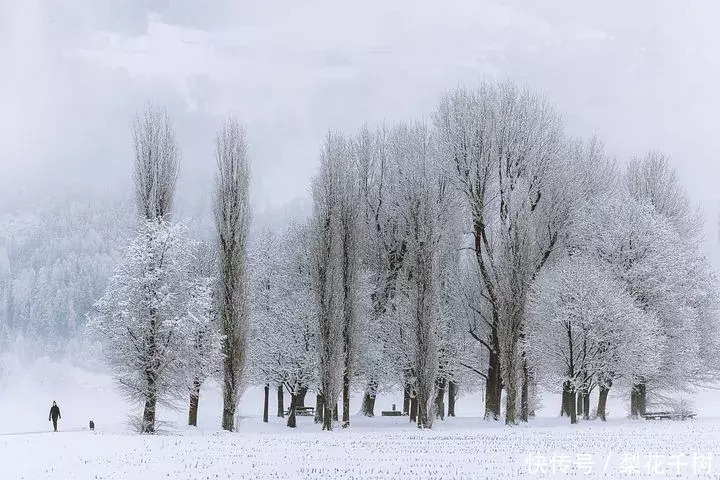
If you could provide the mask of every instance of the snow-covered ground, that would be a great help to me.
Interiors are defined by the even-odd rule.
[[[433,431],[419,431],[409,426],[403,418],[358,419],[351,431],[318,432],[311,419],[301,419],[299,430],[287,431],[276,422],[264,426],[256,420],[247,420],[237,434],[202,431],[150,436],[97,432],[38,433],[0,436],[0,479],[210,479],[221,478],[288,479],[305,478],[406,479],[444,478],[451,479],[514,478],[619,478],[654,477],[662,473],[671,478],[718,478],[720,473],[719,456],[720,421],[656,422],[631,421],[586,424],[573,428],[568,425],[539,421],[530,427],[492,428],[467,418],[442,421]]]
[[[131,433],[126,420],[133,409],[119,395],[108,375],[84,370],[65,363],[45,360],[27,366],[7,364],[0,388],[0,479],[209,479],[240,478],[266,479],[323,478],[393,479],[448,478],[662,478],[660,472],[668,478],[720,478],[720,417],[713,416],[714,392],[705,392],[696,400],[701,417],[692,422],[626,420],[622,399],[614,399],[609,406],[612,418],[609,422],[589,421],[573,427],[556,417],[557,398],[546,398],[546,407],[530,425],[508,428],[478,419],[481,408],[478,395],[463,396],[457,404],[459,417],[436,422],[434,430],[418,431],[405,418],[377,417],[372,419],[356,416],[351,429],[322,433],[309,417],[300,417],[297,430],[285,428],[283,420],[272,416],[269,424],[260,422],[262,389],[248,389],[241,404],[242,416],[237,434],[219,432],[220,396],[212,385],[201,398],[199,429],[184,427],[186,411],[161,410],[164,435],[142,436]],[[52,400],[57,400],[63,414],[59,434],[52,433],[47,417]],[[378,400],[378,412],[401,399],[386,395]],[[98,427],[94,433],[87,430],[88,419],[93,419]]]

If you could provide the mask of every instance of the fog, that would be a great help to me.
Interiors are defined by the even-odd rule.
[[[132,149],[130,127],[134,113],[150,101],[166,105],[174,121],[183,155],[181,193],[203,196],[210,184],[213,170],[212,147],[214,133],[225,114],[235,113],[247,127],[253,170],[253,202],[257,209],[276,208],[306,196],[323,134],[329,129],[352,131],[362,125],[429,115],[443,90],[460,84],[472,86],[487,78],[509,79],[547,94],[562,114],[569,132],[582,138],[597,134],[621,162],[654,148],[669,154],[691,196],[705,214],[708,255],[720,266],[717,236],[718,199],[716,181],[720,174],[715,145],[720,129],[714,110],[720,105],[720,33],[716,27],[720,6],[713,2],[607,1],[590,5],[572,0],[491,2],[486,0],[333,2],[328,0],[247,2],[224,0],[199,3],[188,0],[143,2],[75,0],[60,2],[33,0],[1,0],[0,13],[0,205],[15,209],[45,195],[99,195],[127,190]]]

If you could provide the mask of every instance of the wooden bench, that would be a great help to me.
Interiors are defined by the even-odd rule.
[[[390,411],[383,411],[381,412],[381,416],[402,416],[402,412],[397,410],[392,410]]]
[[[696,414],[691,412],[682,413],[678,413],[663,411],[659,412],[647,412],[641,416],[647,420],[657,420],[668,419],[677,420],[694,419],[696,416]]]
[[[396,406],[394,403],[392,406],[392,410],[388,411],[383,411],[381,412],[381,416],[402,416],[402,412],[397,410],[396,411]]]
[[[314,416],[315,414],[315,408],[311,406],[297,406],[299,407],[295,407],[295,414],[299,416]],[[285,415],[290,415],[291,409],[288,409],[285,413]]]

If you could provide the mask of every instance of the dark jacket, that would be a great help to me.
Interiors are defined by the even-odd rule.
[[[49,419],[51,418],[54,420],[58,420],[56,419],[61,418],[59,406],[55,405],[51,407],[49,415]]]

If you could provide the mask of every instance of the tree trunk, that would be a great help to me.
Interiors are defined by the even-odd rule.
[[[583,395],[583,417],[586,421],[590,419],[590,392],[584,392]]]
[[[270,388],[269,384],[265,384],[264,391],[263,417],[263,422],[268,423],[269,419],[268,420],[269,412],[269,392]]]
[[[489,360],[485,396],[485,414],[484,416],[486,420],[499,420],[501,416],[501,405],[502,383],[500,363],[499,350],[499,341],[494,334],[493,347],[497,342],[497,350],[489,352]]]
[[[148,394],[146,398],[143,414],[143,418],[142,433],[155,433],[156,403],[157,405],[156,380],[155,372],[149,368],[148,368],[145,373],[147,379],[148,389]],[[150,350],[151,354],[154,350],[153,348],[151,344]]]
[[[369,417],[374,417],[374,410],[377,390],[378,384],[372,379],[370,379],[367,384],[364,392],[363,401],[361,409],[363,415]]]
[[[571,386],[569,381],[565,381],[563,384],[562,393],[562,397],[561,416],[565,415],[570,417],[571,412],[570,401],[571,403],[570,394],[570,390]]]
[[[416,396],[417,424],[418,428],[429,428],[429,423],[428,405],[429,401],[422,395],[418,394],[417,398]]]
[[[646,407],[647,403],[647,391],[646,384],[639,384],[638,406],[640,415],[645,415],[646,411],[647,411]]]
[[[222,426],[223,430],[230,431],[234,431],[235,427],[236,392],[235,391],[232,379],[226,378],[223,389],[223,403]]]
[[[224,352],[232,352],[226,354],[223,363],[224,367],[223,384],[223,409],[221,423],[222,429],[231,432],[235,430],[235,418],[238,401],[239,384],[238,383],[239,377],[238,368],[240,368],[238,358],[241,358],[241,354],[237,350],[237,345],[233,345],[229,338],[225,337]]]
[[[633,386],[631,393],[631,417],[636,418],[640,417],[646,413],[646,386],[644,383],[640,383]]]
[[[521,407],[520,420],[523,422],[528,422],[529,414],[529,387],[530,379],[529,370],[527,365],[527,361],[523,356],[521,395]]]
[[[572,424],[576,424],[577,422],[576,404],[575,391],[570,382],[566,381],[563,385],[563,395],[565,403],[564,409],[567,414],[570,418]]]
[[[317,423],[324,424],[324,397],[320,394],[316,394],[316,403],[315,412],[314,423],[319,424]]]
[[[143,415],[143,420],[142,433],[155,433],[155,425],[156,403],[156,399],[153,394],[153,396],[147,399],[145,403]]]
[[[155,433],[156,403],[157,405],[157,371],[158,365],[155,364],[154,360],[151,361],[150,365],[146,366],[144,374],[147,382],[147,391],[146,400],[143,413],[143,418],[142,433]],[[149,358],[154,359],[157,351],[157,347],[154,333],[156,326],[155,316],[156,314],[155,310],[150,308],[150,327],[151,333],[148,340],[148,354]]]
[[[339,411],[337,403],[333,406],[332,413],[332,420],[335,421],[339,421]]]
[[[576,400],[576,414],[578,415],[582,415],[583,413],[583,391],[584,390],[580,389],[577,391]]]
[[[188,425],[193,426],[197,426],[197,418],[199,402],[200,390],[201,383],[199,379],[195,378],[193,382],[193,388],[190,394],[190,404],[188,418]]]
[[[606,409],[607,399],[610,387],[601,386],[599,394],[597,411],[597,415],[602,421],[606,421]]]
[[[296,428],[296,413],[295,409],[296,405],[297,397],[295,394],[291,395],[291,402],[289,411],[289,415],[287,423],[287,426],[291,428]]]
[[[443,378],[438,380],[437,387],[437,391],[435,400],[435,404],[436,414],[441,420],[445,420],[445,407],[444,402],[445,388],[447,381]]]
[[[410,411],[409,413],[411,422],[416,422],[417,420],[418,406],[418,401],[417,397],[413,397],[410,401]]]
[[[348,369],[346,366],[345,372],[343,376],[343,390],[342,413],[342,428],[348,428],[350,425],[350,378],[348,374]]]
[[[333,408],[325,402],[323,402],[323,407],[324,411],[322,417],[323,415],[323,426],[321,430],[332,431],[332,420],[333,410],[337,410],[337,408]]]
[[[343,358],[344,364],[342,394],[342,428],[348,428],[350,424],[350,394],[353,371],[353,352],[355,348],[353,342],[353,334],[356,313],[353,298],[356,267],[354,260],[355,251],[355,212],[350,211],[340,215],[340,223],[342,251],[342,276],[343,302]]]
[[[284,386],[280,383],[277,388],[277,417],[282,418],[284,418]]]
[[[508,425],[516,425],[517,423],[516,419],[517,407],[516,403],[517,393],[517,387],[508,385],[506,388],[506,401],[505,424]]]
[[[529,418],[536,418],[536,406],[538,405],[537,382],[535,377],[531,372],[530,377],[530,381],[529,385],[530,389],[529,396],[529,410],[528,414]]]
[[[306,395],[308,391],[308,387],[303,387],[298,388],[298,392],[295,399],[295,407],[305,407],[305,405]]]
[[[409,415],[410,413],[411,399],[409,388],[407,385],[404,388],[403,410],[403,415]]]
[[[449,381],[448,386],[448,417],[455,417],[455,402],[457,394],[457,384],[453,381]]]
[[[508,367],[507,378],[511,380],[505,385],[506,393],[506,401],[505,424],[508,425],[516,425],[516,419],[517,407],[516,403],[517,397],[517,384],[515,380],[517,372],[513,364],[515,360],[508,360]]]

